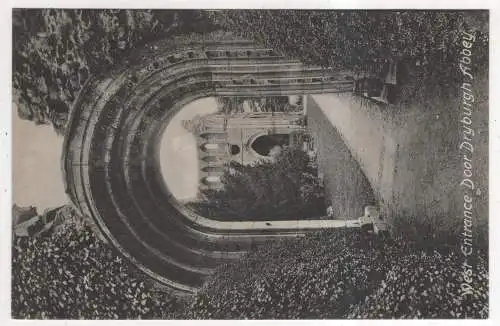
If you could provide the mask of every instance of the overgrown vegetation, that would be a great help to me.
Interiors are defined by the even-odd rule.
[[[358,231],[341,229],[321,232],[303,238],[269,243],[254,251],[238,263],[221,267],[208,281],[185,311],[186,318],[242,319],[247,318],[261,318],[265,319],[282,318],[434,318],[487,318],[488,296],[488,281],[487,262],[481,258],[474,262],[473,294],[461,296],[460,286],[463,282],[462,266],[463,256],[452,251],[439,251],[419,248],[403,241],[382,240],[371,235],[362,236]]]
[[[130,51],[147,43],[155,40],[187,33],[207,33],[217,28],[204,17],[201,11],[183,10],[128,10],[106,9],[102,10],[74,9],[13,9],[13,77],[12,81],[14,101],[17,105],[20,117],[41,124],[52,124],[57,132],[63,133],[70,107],[78,92],[90,76],[104,72],[118,62]]]
[[[222,178],[223,188],[219,190],[212,189],[203,191],[203,200],[196,202],[189,203],[188,206],[202,215],[213,219],[228,220],[261,220],[298,219],[317,218],[325,213],[325,203],[323,187],[317,175],[317,168],[314,163],[302,149],[290,146],[282,148],[272,161],[262,161],[254,166],[244,166],[234,163],[231,168],[226,169]]]
[[[210,13],[213,20],[224,28],[278,51],[289,57],[295,58],[312,65],[317,65],[340,71],[349,71],[356,74],[382,76],[391,61],[402,62],[399,76],[402,80],[399,91],[398,102],[409,104],[438,96],[450,96],[454,86],[461,84],[460,73],[456,66],[458,53],[461,49],[461,32],[466,31],[476,33],[476,46],[480,51],[474,53],[474,64],[487,69],[488,55],[488,11],[440,11],[324,10],[225,10]]]
[[[136,277],[126,262],[106,245],[100,242],[84,224],[70,222],[55,233],[29,238],[14,237],[12,273],[12,313],[15,318],[281,318],[486,318],[488,314],[488,268],[485,251],[479,251],[470,263],[473,267],[471,294],[461,295],[460,285],[464,282],[463,255],[454,248],[443,248],[442,244],[450,239],[441,231],[434,233],[432,216],[398,216],[404,229],[410,230],[412,237],[426,235],[434,240],[414,243],[404,238],[388,241],[346,230],[323,232],[303,238],[269,243],[253,251],[238,263],[222,266],[208,281],[191,303],[181,307],[169,295],[156,293],[151,285]],[[404,73],[398,105],[419,105],[421,110],[432,110],[438,104],[449,104],[461,82],[456,66],[460,30],[475,30],[478,42],[473,69],[483,73],[483,87],[487,84],[486,72],[488,63],[488,17],[486,12],[356,11],[248,11],[212,12],[215,23],[307,63],[322,65],[334,69],[374,74],[380,73],[389,60],[402,60]],[[58,131],[63,129],[69,106],[78,90],[90,74],[110,66],[127,50],[156,37],[163,37],[189,29],[185,22],[199,22],[201,26],[215,26],[197,18],[197,14],[187,18],[176,12],[134,11],[80,11],[51,9],[40,11],[14,11],[13,86],[21,116],[42,123],[52,122]],[[300,170],[283,170],[278,174],[265,167],[245,168],[253,177],[267,180],[284,179],[282,191],[291,191],[284,185],[294,185],[292,193],[284,195],[258,182],[249,190],[239,174],[225,176],[239,180],[246,194],[257,201],[253,206],[245,206],[237,201],[238,197],[221,197],[224,193],[212,194],[216,207],[225,209],[229,216],[267,216],[273,208],[276,214],[298,213],[296,203],[317,191],[302,191],[295,180],[301,180]],[[479,109],[487,110],[487,90],[478,94]],[[478,215],[487,215],[487,206]],[[487,133],[487,120],[481,130]],[[304,161],[298,157],[299,167]]]
[[[358,230],[344,229],[317,232],[304,237],[269,242],[255,248],[239,262],[222,266],[207,281],[198,294],[188,301],[176,299],[163,292],[156,292],[152,284],[139,277],[128,263],[107,245],[99,240],[78,216],[70,214],[55,232],[33,237],[15,237],[12,253],[12,317],[17,318],[67,319],[82,318],[90,319],[157,318],[204,319],[234,318],[412,318],[486,318],[488,314],[488,266],[482,255],[468,261],[474,268],[472,279],[473,291],[463,296],[460,287],[464,280],[462,254],[449,249],[417,246],[401,239],[394,241],[361,234]]]
[[[168,318],[177,305],[177,300],[164,293],[157,293],[149,282],[137,277],[131,266],[108,246],[97,238],[83,220],[73,213],[65,216],[65,220],[57,229],[39,236],[25,237],[14,236],[12,251],[12,318],[49,319],[105,319]]]

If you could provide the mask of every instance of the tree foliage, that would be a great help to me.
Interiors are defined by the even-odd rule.
[[[263,220],[316,218],[325,213],[324,193],[322,185],[317,176],[317,170],[306,153],[299,148],[293,147],[285,147],[274,157],[273,161],[262,161],[254,166],[233,165],[232,169],[227,169],[222,178],[223,190],[208,190],[203,192],[204,201],[189,204],[189,206],[203,215],[214,219],[231,220]]]
[[[106,9],[102,10],[76,9],[13,9],[13,88],[14,100],[21,118],[31,120],[39,124],[51,123],[59,133],[64,129],[69,109],[78,92],[91,75],[105,71],[115,64],[131,50],[148,42],[185,33],[211,32],[215,28],[200,11],[180,10],[126,10]]]
[[[65,222],[54,232],[32,237],[14,237],[12,251],[12,317],[17,318],[42,319],[109,319],[168,318],[173,311],[176,300],[165,293],[157,293],[150,283],[136,276],[132,267],[110,247],[99,240],[85,224],[80,217],[67,215]]]
[[[474,60],[473,65],[482,69],[488,69],[488,11],[456,11],[358,10],[223,10],[210,13],[212,19],[226,29],[280,52],[286,56],[297,59],[307,64],[326,67],[335,70],[383,78],[392,60],[401,63],[398,73],[398,88],[394,100],[402,104],[425,102],[425,98],[433,98],[447,96],[455,97],[454,87],[462,83],[461,74],[456,65],[461,49],[462,30],[476,35],[473,52]]]
[[[461,296],[460,287],[464,280],[462,270],[463,256],[452,251],[423,250],[402,241],[383,240],[370,235],[364,236],[355,230],[324,231],[297,239],[276,241],[257,248],[237,263],[223,266],[209,279],[184,312],[184,318],[205,319],[244,319],[305,318],[309,319],[380,318],[488,318],[488,280],[487,261],[481,258],[474,261],[473,294]]]

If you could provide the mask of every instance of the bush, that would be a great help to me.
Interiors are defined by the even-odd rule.
[[[258,248],[237,264],[223,266],[208,281],[185,311],[184,317],[197,319],[220,318],[368,318],[418,317],[422,318],[441,317],[454,318],[463,317],[466,310],[469,317],[486,317],[480,313],[487,308],[487,268],[483,259],[476,264],[474,283],[477,287],[472,298],[462,299],[458,288],[461,283],[459,261],[461,257],[450,252],[446,254],[430,253],[408,244],[361,235],[357,230],[325,231],[303,238],[270,243]]]
[[[173,311],[176,300],[168,295],[154,291],[152,285],[134,276],[131,267],[118,255],[95,237],[87,226],[74,224],[66,224],[50,236],[27,238],[15,237],[12,252],[12,318],[60,319],[117,319],[146,318],[168,318]]]

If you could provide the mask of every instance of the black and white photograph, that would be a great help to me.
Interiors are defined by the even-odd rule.
[[[489,224],[489,91],[490,9],[198,9],[56,8],[40,4],[40,8],[12,8],[10,96],[6,106],[11,105],[12,170],[11,229],[2,233],[10,241],[10,319],[99,319],[223,320],[318,319],[490,319]]]

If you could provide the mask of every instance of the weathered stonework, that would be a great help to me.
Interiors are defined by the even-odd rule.
[[[298,62],[284,59],[269,49],[259,48],[249,41],[213,36],[203,39],[177,39],[149,45],[129,58],[118,68],[103,76],[93,76],[84,86],[73,106],[66,131],[62,162],[67,192],[80,213],[91,217],[100,233],[138,268],[161,284],[179,293],[193,293],[217,265],[237,259],[253,244],[270,238],[301,234],[307,229],[324,227],[328,222],[301,224],[269,228],[256,225],[250,228],[214,223],[186,211],[172,196],[160,176],[159,145],[163,133],[172,116],[188,103],[202,97],[215,96],[241,96],[296,95],[351,91],[353,86],[352,81],[341,75],[315,68],[306,68]]]

